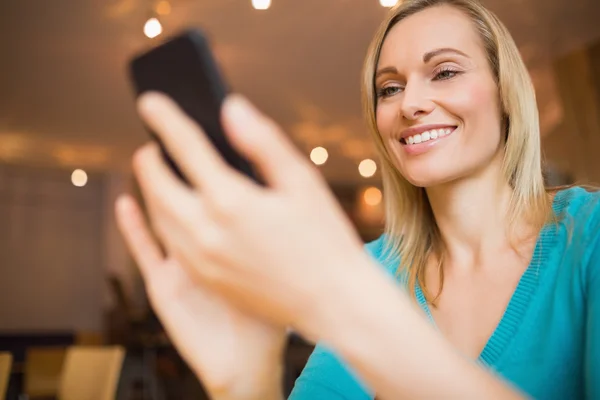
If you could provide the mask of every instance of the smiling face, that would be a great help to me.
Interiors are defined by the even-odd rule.
[[[406,179],[415,186],[428,187],[469,177],[483,170],[495,160],[500,160],[503,144],[501,116],[497,86],[481,40],[472,23],[466,15],[451,6],[444,5],[429,8],[410,16],[396,24],[389,32],[383,44],[376,70],[375,86],[377,95],[376,119],[378,130],[395,165]]]

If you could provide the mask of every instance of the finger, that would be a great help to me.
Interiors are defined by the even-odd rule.
[[[195,192],[184,184],[165,163],[161,155],[158,145],[152,143],[143,147],[135,153],[134,168],[142,196],[147,206],[151,223],[157,236],[166,247],[171,251],[173,246],[180,248],[182,243],[181,238],[190,234],[189,230],[202,225],[206,218],[203,212],[203,205],[202,198]]]
[[[187,195],[192,195],[192,191],[183,183],[167,165],[161,154],[158,144],[151,142],[138,149],[135,153],[133,159],[133,165],[134,171],[139,183],[145,189],[154,194],[158,193],[171,194],[175,197],[183,197]]]
[[[207,188],[208,192],[216,190],[224,184],[224,180],[231,174],[231,169],[223,159],[200,127],[178,107],[176,103],[166,96],[158,93],[148,93],[141,96],[138,102],[138,109],[143,119],[156,134],[164,144],[169,154],[181,169],[183,173],[193,186]]]
[[[144,200],[153,206],[159,205],[160,207],[172,210],[187,211],[194,207],[196,198],[194,192],[184,184],[181,181],[167,165],[162,158],[158,145],[154,143],[150,143],[137,150],[134,156],[134,171],[142,193]]]
[[[164,258],[159,246],[153,237],[146,223],[140,208],[134,199],[127,195],[119,197],[115,205],[115,210],[118,226],[133,257],[138,265],[145,280],[150,280],[151,274],[155,271],[157,266],[163,262]]]
[[[298,183],[295,178],[300,178],[300,175],[311,171],[310,166],[302,155],[276,124],[261,113],[248,101],[240,95],[232,95],[226,99],[223,108],[223,124],[233,146],[256,167],[269,186],[290,187]]]

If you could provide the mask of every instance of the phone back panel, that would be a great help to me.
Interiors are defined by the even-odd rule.
[[[221,106],[228,92],[226,84],[212,55],[207,39],[199,30],[188,30],[143,54],[136,57],[130,62],[130,74],[138,95],[148,91],[162,92],[170,97],[201,127],[224,158],[232,167],[249,176],[256,179],[250,164],[233,149],[225,137],[220,120]],[[167,161],[176,173],[184,180],[186,179],[161,144],[161,148]]]

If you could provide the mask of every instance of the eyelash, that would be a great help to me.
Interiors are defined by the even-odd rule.
[[[461,72],[449,66],[445,66],[435,73],[434,80],[445,80],[450,79],[456,76]],[[442,78],[439,76],[445,73],[449,73],[453,76]]]
[[[461,72],[453,68],[447,66],[442,68],[434,73],[433,81],[439,81],[448,80],[453,78],[460,74]],[[377,90],[377,98],[384,98],[389,97],[397,93],[387,93],[388,89],[396,89],[400,90],[403,89],[399,86],[387,86]],[[442,74],[450,74],[451,76],[442,77]]]
[[[386,86],[388,87],[384,87],[377,90],[377,98],[386,98],[391,96],[395,94],[396,93],[391,94],[387,93],[387,90],[390,89],[401,89],[401,87],[397,86]]]

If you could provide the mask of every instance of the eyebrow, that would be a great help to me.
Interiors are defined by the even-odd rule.
[[[426,63],[430,61],[433,58],[446,53],[451,53],[459,55],[464,57],[469,58],[466,54],[456,49],[450,48],[440,48],[428,52],[423,55],[423,62]]]
[[[390,67],[386,67],[379,70],[377,72],[375,76],[375,78],[377,78],[382,75],[390,73],[393,74],[397,74],[398,72],[396,68],[391,66]]]
[[[423,55],[423,62],[427,63],[433,58],[447,53],[456,54],[464,57],[469,58],[466,54],[456,49],[450,48],[440,48],[428,52]],[[390,73],[391,74],[397,74],[398,70],[394,67],[390,66],[391,67],[386,67],[381,69],[376,72],[375,79],[382,75]]]

